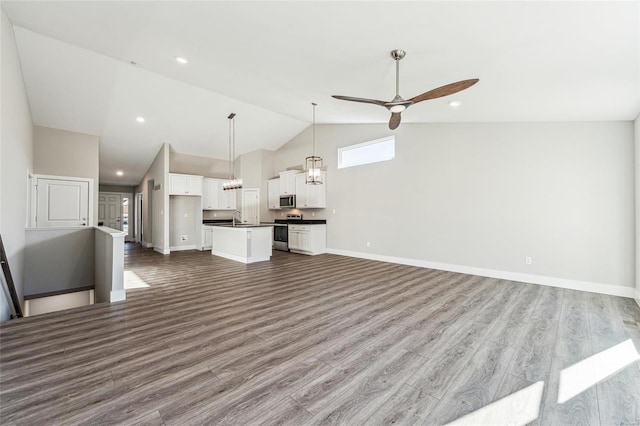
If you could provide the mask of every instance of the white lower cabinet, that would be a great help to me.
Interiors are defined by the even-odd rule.
[[[212,249],[213,237],[212,239],[213,231],[211,226],[209,226],[203,225],[202,230],[201,246],[201,250],[210,250]]]
[[[326,225],[288,225],[288,247],[291,252],[313,255],[324,253],[326,252]]]

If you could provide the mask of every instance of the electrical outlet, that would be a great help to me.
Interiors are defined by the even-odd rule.
[[[334,214],[336,214],[336,209],[333,209],[332,212]]]
[[[217,213],[215,213],[214,212],[213,217],[217,217]]]
[[[314,217],[315,216],[315,212],[311,212],[311,216]]]
[[[181,235],[181,241],[186,242],[184,241],[188,241],[188,235]]]
[[[370,242],[366,242],[366,246],[369,247],[371,247],[371,243]]]
[[[525,257],[525,264],[527,265],[531,265],[532,263],[532,257]]]

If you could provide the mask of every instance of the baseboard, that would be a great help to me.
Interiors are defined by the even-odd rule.
[[[327,249],[327,253],[346,256],[387,262],[427,268],[474,275],[549,286],[568,289],[584,291],[622,297],[633,298],[635,293],[636,299],[638,299],[638,293],[634,288],[622,286],[552,277],[481,268],[459,265],[396,257],[359,252],[334,249]]]
[[[119,290],[111,291],[110,294],[110,301],[111,303],[126,300],[126,290],[122,289],[124,290]]]
[[[196,245],[190,245],[186,246],[172,246],[170,247],[170,251],[179,251],[192,250],[196,250]]]
[[[248,263],[246,258],[239,256],[227,253],[214,250],[212,250],[212,255],[213,255],[240,262],[247,264]]]
[[[165,255],[170,253],[170,251],[168,250],[166,250],[160,247],[155,247],[154,245],[153,250],[157,252]]]
[[[141,244],[143,247],[148,248],[153,248],[153,243],[148,242],[144,242],[144,240]]]

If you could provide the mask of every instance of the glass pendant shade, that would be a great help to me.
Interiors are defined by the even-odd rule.
[[[312,103],[313,108],[312,135],[312,156],[306,157],[305,161],[306,177],[306,184],[313,185],[322,184],[322,176],[323,162],[322,157],[315,155],[315,109],[317,105],[316,103]]]
[[[322,175],[323,161],[321,157],[317,156],[310,156],[306,158],[306,184],[322,184]]]
[[[243,187],[243,182],[242,178],[234,178],[236,179],[231,179],[227,181],[223,182],[222,187],[223,185],[223,190],[227,190],[240,189]]]

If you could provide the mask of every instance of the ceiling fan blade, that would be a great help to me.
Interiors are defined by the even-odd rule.
[[[410,99],[414,103],[437,98],[442,97],[453,94],[466,89],[472,86],[477,83],[480,79],[471,79],[460,81],[436,88]]]
[[[387,102],[378,100],[373,99],[361,98],[346,96],[336,95],[332,95],[332,97],[336,99],[350,101],[357,102],[374,104],[383,106]]]
[[[399,125],[401,121],[401,113],[392,113],[389,123],[389,128],[392,130],[396,129]]]

